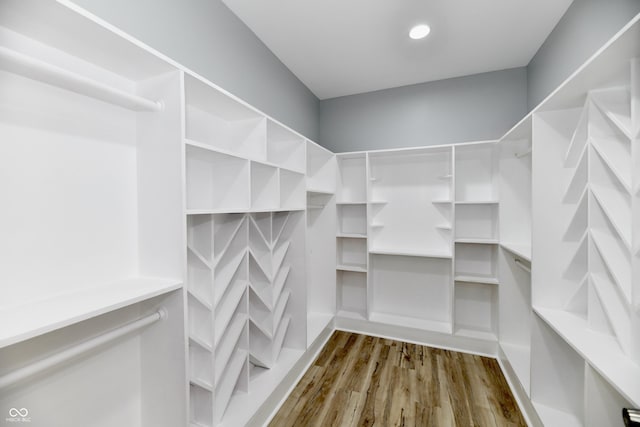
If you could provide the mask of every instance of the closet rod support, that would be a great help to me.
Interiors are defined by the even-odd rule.
[[[64,350],[0,377],[0,390],[47,370],[55,367],[81,355],[130,333],[138,330],[167,317],[166,309],[160,309],[153,313],[109,331],[101,335],[87,340],[70,348]]]

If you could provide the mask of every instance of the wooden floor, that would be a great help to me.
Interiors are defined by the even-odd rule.
[[[270,424],[271,427],[299,426],[457,426],[461,427],[522,426],[526,425],[497,362],[494,359],[351,333],[336,331],[320,354],[280,409]]]

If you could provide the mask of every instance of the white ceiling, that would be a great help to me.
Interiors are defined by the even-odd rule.
[[[406,85],[527,65],[533,56],[569,6],[573,0],[291,0],[222,0],[227,5],[318,98],[324,99]],[[418,23],[428,23],[433,30],[425,40],[415,41],[407,38],[410,27]]]

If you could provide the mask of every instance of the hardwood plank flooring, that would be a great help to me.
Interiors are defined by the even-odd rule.
[[[270,427],[333,426],[369,426],[382,427],[399,426],[518,427],[526,424],[497,362],[490,358],[340,331],[336,331],[270,423]]]

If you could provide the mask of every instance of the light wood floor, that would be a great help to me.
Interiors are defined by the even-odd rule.
[[[454,426],[463,427],[522,426],[526,425],[497,362],[494,359],[351,333],[336,331],[320,354],[290,395],[272,421],[269,427],[332,426]]]

